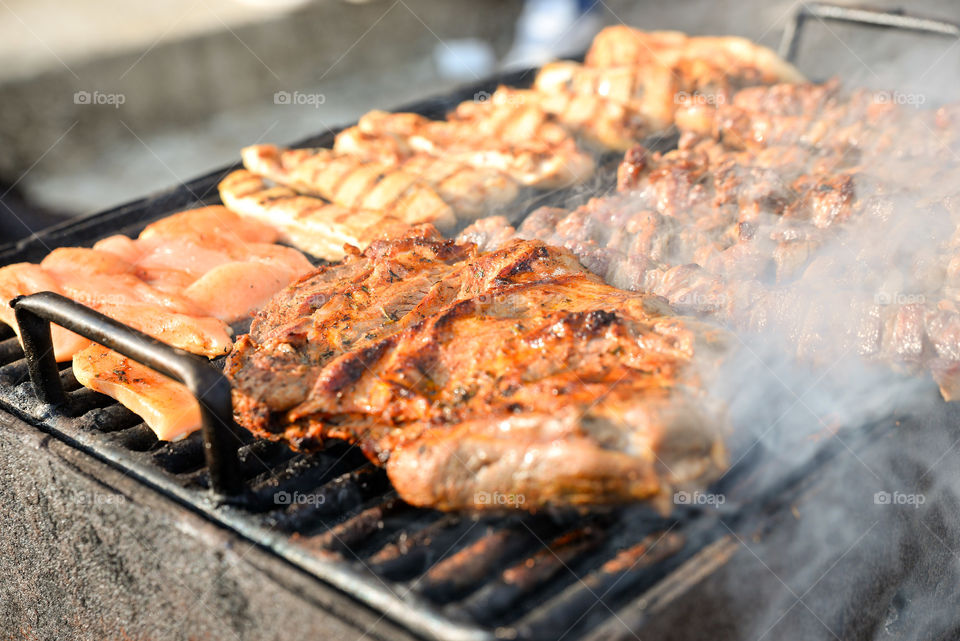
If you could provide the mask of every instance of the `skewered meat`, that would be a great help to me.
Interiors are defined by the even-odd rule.
[[[788,84],[749,88],[738,92],[731,102],[719,105],[692,104],[683,107],[676,113],[676,123],[681,129],[712,137],[732,149],[757,149],[792,146],[847,155],[855,161],[865,155],[882,156],[886,158],[940,158],[953,162],[959,141],[955,124],[958,113],[957,105],[947,105],[936,110],[920,109],[913,105],[899,104],[892,92],[859,90],[846,94],[837,81],[822,84]]]
[[[338,260],[344,257],[344,244],[363,247],[379,236],[405,232],[409,226],[408,222],[374,211],[349,209],[314,197],[303,196],[286,187],[270,187],[264,179],[248,171],[241,170],[229,174],[219,185],[221,198],[228,207],[242,216],[271,225],[281,232],[282,239],[315,256],[329,260]]]
[[[515,232],[503,221],[480,221],[463,231],[462,238],[479,238],[494,248],[515,235],[569,247],[586,266],[616,286],[663,295],[677,310],[708,315],[749,331],[775,331],[788,339],[802,358],[830,363],[842,352],[856,353],[914,371],[921,365],[930,369],[946,398],[958,397],[957,301],[958,176],[950,106],[927,112],[879,100],[876,93],[858,92],[846,97],[834,82],[823,85],[786,85],[745,89],[730,104],[698,110],[710,117],[678,122],[696,128],[683,134],[678,149],[661,155],[636,146],[627,153],[618,171],[618,194],[594,200],[570,212],[546,208],[533,212]]]
[[[343,206],[380,211],[402,219],[409,218],[408,210],[420,215],[432,211],[442,212],[446,206],[451,207],[458,218],[472,219],[507,205],[515,200],[518,194],[517,183],[499,171],[480,169],[423,154],[414,155],[393,166],[337,153],[327,149],[285,149],[270,145],[256,145],[243,150],[242,155],[245,167],[252,172],[307,195],[316,195]],[[442,223],[444,217],[438,214],[436,220]]]
[[[259,435],[306,449],[320,447],[327,438],[341,438],[358,443],[373,461],[384,465],[404,500],[445,509],[499,507],[476,503],[475,492],[524,493],[526,507],[614,502],[650,497],[668,485],[713,477],[721,464],[718,435],[706,426],[717,423],[691,363],[695,357],[707,358],[715,338],[692,323],[669,315],[657,298],[616,290],[583,270],[570,253],[535,242],[514,242],[495,253],[479,254],[475,247],[427,237],[375,242],[336,266],[320,268],[278,295],[259,315],[229,358],[226,371],[235,386],[234,405],[238,421]]]
[[[678,31],[655,31],[645,32],[625,26],[611,26],[602,30],[595,36],[585,57],[585,64],[594,67],[609,67],[621,65],[633,65],[656,64],[661,60],[660,56],[672,55],[691,39],[689,35]]]
[[[654,123],[646,116],[622,104],[598,95],[580,94],[569,91],[557,91],[553,92],[531,92],[532,96],[545,111],[556,116],[560,122],[577,134],[592,147],[601,150],[625,150],[651,133],[667,128]]]
[[[676,105],[675,95],[681,88],[678,84],[678,78],[669,66],[660,64],[649,64],[633,66],[589,67],[570,61],[560,61],[546,64],[538,73],[533,85],[536,91],[546,93],[569,92],[576,95],[592,95],[602,97],[614,103],[623,105],[632,111],[647,118],[653,128],[664,129],[672,125],[672,115]]]

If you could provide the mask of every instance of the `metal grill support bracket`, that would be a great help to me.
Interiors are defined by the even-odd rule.
[[[55,407],[65,407],[67,399],[61,382],[53,348],[51,322],[115,351],[184,384],[198,401],[201,413],[205,460],[209,473],[210,490],[221,497],[237,496],[242,488],[237,453],[241,440],[232,416],[231,386],[224,375],[203,358],[170,346],[63,296],[48,291],[16,298],[11,302],[19,328],[32,384],[40,400]]]

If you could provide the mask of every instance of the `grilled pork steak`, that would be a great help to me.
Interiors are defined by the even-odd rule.
[[[421,237],[376,242],[335,266],[319,268],[280,294],[255,318],[250,334],[239,340],[225,368],[235,387],[234,402],[238,422],[262,437],[285,441],[300,449],[320,448],[328,437],[356,442],[374,462],[385,466],[400,495],[410,503],[444,509],[523,507],[609,503],[651,497],[669,485],[706,481],[718,475],[723,459],[717,412],[704,392],[692,359],[714,353],[719,338],[690,321],[672,316],[658,297],[618,290],[585,271],[570,252],[535,241],[513,241],[496,252],[480,253],[474,245],[443,241],[427,232]]]

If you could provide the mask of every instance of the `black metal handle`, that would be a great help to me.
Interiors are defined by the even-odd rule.
[[[184,384],[198,401],[201,412],[205,459],[209,474],[211,491],[223,495],[236,495],[242,487],[236,450],[241,442],[232,415],[231,387],[226,377],[205,359],[164,343],[61,295],[49,291],[16,298],[10,304],[15,313],[32,383],[40,400],[54,406],[65,405],[66,399],[54,353],[50,323],[54,323],[117,352]]]
[[[812,17],[821,20],[829,20],[878,27],[892,28],[923,33],[929,33],[960,38],[960,25],[942,20],[909,15],[900,10],[884,10],[861,7],[841,6],[823,3],[800,3],[800,7],[785,27],[778,54],[791,63],[795,62],[801,31],[807,19]]]

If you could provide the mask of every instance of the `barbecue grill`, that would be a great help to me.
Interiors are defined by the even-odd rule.
[[[474,516],[414,508],[397,499],[383,471],[374,467],[354,448],[336,445],[316,454],[296,454],[282,444],[258,441],[232,424],[229,385],[214,365],[167,346],[54,294],[39,294],[14,301],[24,349],[9,330],[0,330],[0,466],[6,481],[0,495],[11,542],[0,544],[0,568],[6,577],[21,569],[5,586],[0,620],[29,639],[122,633],[132,638],[416,638],[462,640],[645,637],[647,629],[697,639],[705,624],[683,625],[693,601],[703,622],[747,618],[749,603],[734,604],[710,591],[725,573],[735,576],[746,538],[783,535],[791,507],[814,505],[837,456],[870,456],[897,429],[897,417],[842,428],[799,465],[786,467],[760,444],[733,445],[734,468],[710,491],[725,498],[723,505],[680,504],[667,516],[644,504],[604,510]],[[53,321],[186,383],[202,404],[205,429],[175,443],[160,443],[141,419],[107,397],[79,386],[68,364],[53,362],[49,326]],[[186,208],[217,203],[216,185],[234,166],[208,174],[169,191],[60,226],[0,250],[0,264],[41,259],[52,247],[89,244],[111,233],[134,234],[155,219]],[[792,59],[804,20],[811,17],[958,36],[957,25],[896,14],[809,4],[786,31],[782,51]],[[530,83],[532,71],[520,71],[401,109],[437,118],[478,92]],[[922,419],[922,430],[944,432],[956,423],[956,411],[942,403],[938,414]],[[874,629],[889,613],[867,607],[851,636]],[[521,211],[550,202],[570,204],[577,194],[563,190],[532,199]],[[331,146],[336,132],[327,132],[298,146]],[[648,141],[650,147],[668,148],[676,139],[669,136]]]

